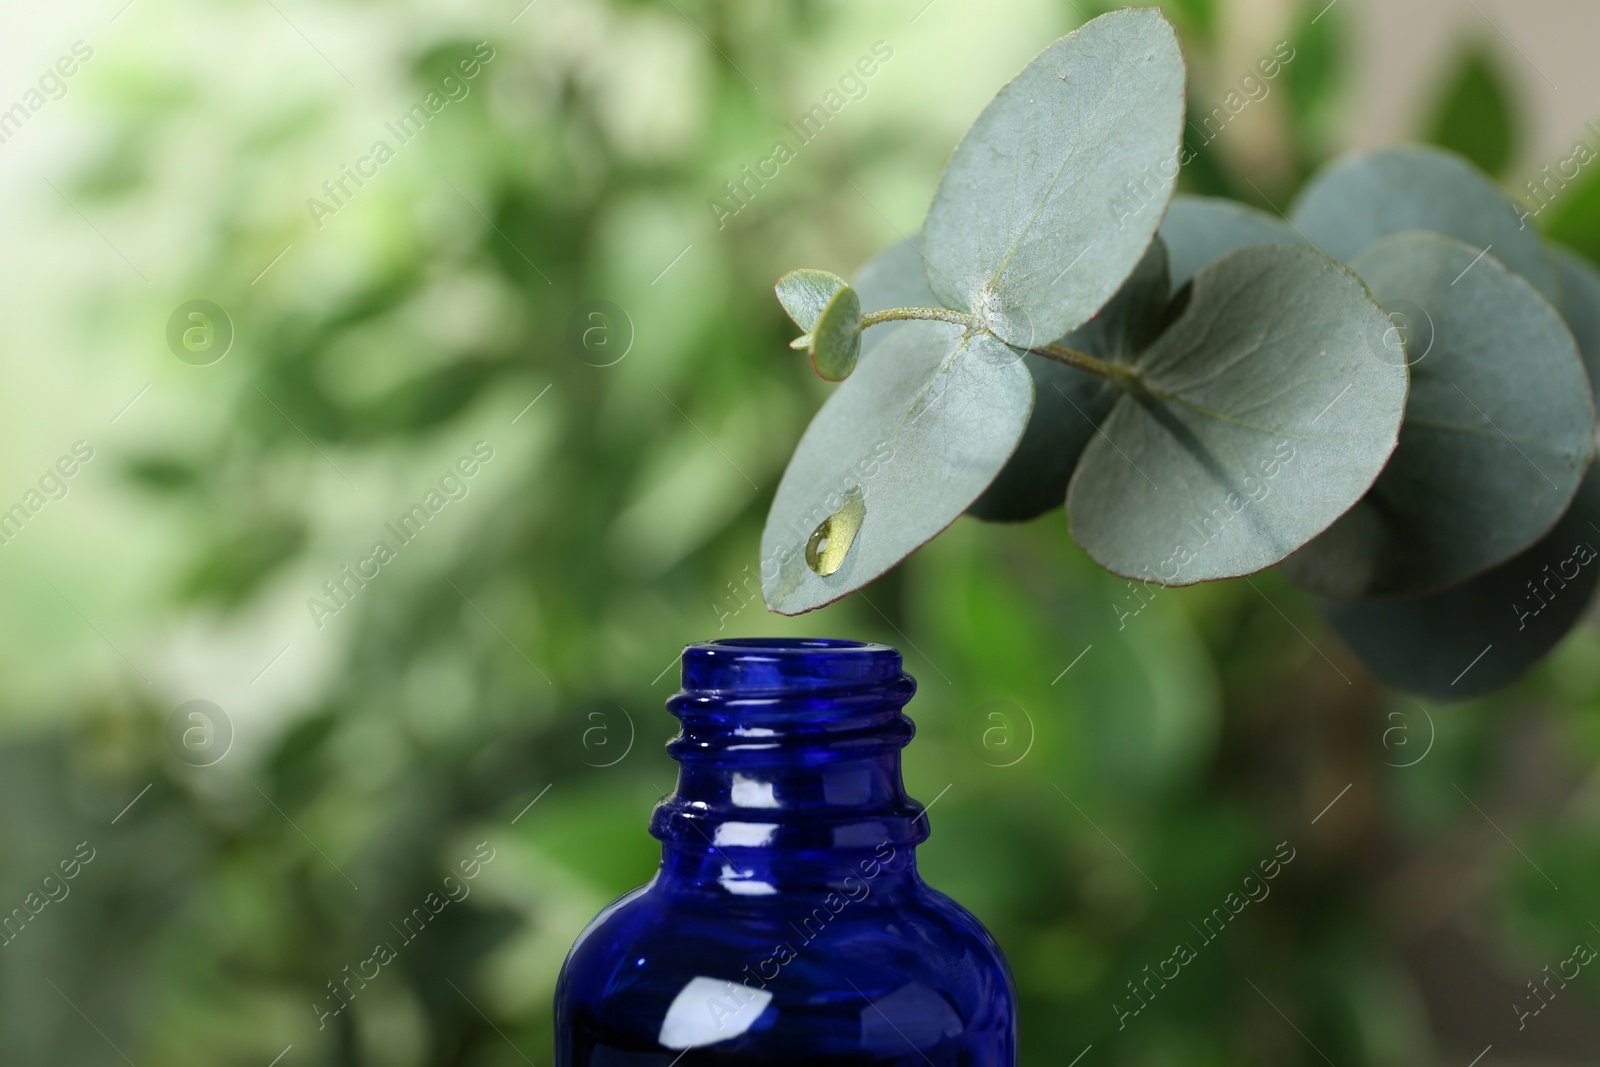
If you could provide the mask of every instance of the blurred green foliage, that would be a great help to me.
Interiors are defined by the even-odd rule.
[[[595,910],[654,870],[647,811],[672,782],[665,711],[678,646],[716,634],[831,634],[895,643],[922,684],[905,772],[914,795],[940,800],[921,862],[930,881],[969,905],[1000,938],[1021,987],[1023,1063],[1161,1066],[1466,1063],[1492,1041],[1508,1062],[1595,1063],[1600,986],[1587,974],[1519,1035],[1511,1004],[1578,939],[1600,944],[1595,760],[1600,750],[1600,644],[1587,628],[1515,690],[1461,707],[1425,707],[1376,690],[1297,593],[1274,576],[1187,590],[1134,589],[1073,549],[1060,515],[1020,528],[962,522],[863,594],[798,620],[770,617],[751,596],[760,522],[789,450],[825,391],[795,352],[770,282],[797,262],[849,270],[919,219],[953,139],[1008,72],[1078,20],[1071,5],[1034,5],[1011,26],[946,5],[884,14],[829,4],[543,2],[528,13],[397,15],[387,34],[322,42],[372,95],[341,112],[342,82],[309,51],[295,55],[305,80],[226,91],[154,51],[181,15],[150,8],[149,52],[101,50],[103,144],[68,191],[95,218],[164,211],[196,233],[161,292],[202,291],[231,312],[240,340],[215,368],[184,367],[153,341],[132,357],[176,399],[110,455],[128,514],[156,515],[171,550],[159,600],[110,636],[138,662],[191,631],[216,694],[143,684],[85,627],[93,669],[56,682],[48,719],[17,713],[0,752],[2,906],[19,906],[80,841],[97,857],[0,952],[0,1063],[194,1065],[502,1065],[549,1062],[551,989],[566,948]],[[1231,129],[1185,173],[1195,192],[1285,192],[1335,148],[1331,124],[1349,78],[1341,8],[1314,22],[1316,4],[1297,15],[1286,92],[1273,107],[1279,171],[1253,177]],[[300,204],[482,38],[498,51],[471,88],[318,230]],[[719,229],[707,205],[879,37],[897,50],[870,89]],[[496,455],[418,537],[319,629],[304,605],[481,439]],[[1114,1005],[1282,842],[1297,855],[1255,904],[1122,1029]],[[485,840],[496,859],[326,1025],[329,990]],[[210,768],[180,763],[165,731],[172,706],[194,695],[217,699],[234,718],[235,747]],[[1182,3],[1199,106],[1232,77],[1218,69],[1222,4]],[[633,347],[611,366],[568,338],[575,311],[593,299],[620,306]],[[96,329],[158,335],[167,310],[84,286]],[[1600,185],[1567,192],[1553,231],[1593,257],[1600,251]],[[165,193],[194,143],[206,144],[207,195],[175,209]],[[1457,139],[1490,93],[1464,78],[1437,136]],[[964,72],[936,58],[980,30],[996,42]],[[1000,750],[978,743],[998,706],[1018,733]],[[257,102],[224,126],[216,106]]]
[[[1519,152],[1516,110],[1509,96],[1509,90],[1490,50],[1479,44],[1464,51],[1459,58],[1457,68],[1443,86],[1428,124],[1427,140],[1458,152],[1470,159],[1490,175],[1504,178]]]
[[[1563,198],[1553,204],[1553,212],[1545,226],[1546,232],[1593,261],[1600,261],[1600,171],[1582,175],[1570,190],[1563,190]]]

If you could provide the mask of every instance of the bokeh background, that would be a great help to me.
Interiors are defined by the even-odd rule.
[[[823,634],[895,643],[921,682],[907,784],[934,807],[923,870],[993,929],[1016,971],[1025,1065],[1576,1065],[1600,1062],[1600,967],[1573,968],[1575,945],[1600,945],[1600,638],[1589,624],[1515,689],[1463,706],[1430,705],[1374,686],[1298,593],[1274,576],[1151,595],[1099,571],[1070,543],[1061,514],[1018,528],[963,521],[863,594],[798,620],[767,615],[756,592],[758,530],[788,453],[826,391],[793,352],[770,282],[800,264],[844,272],[917,227],[948,151],[994,91],[1044,45],[1099,10],[1087,0],[740,3],[734,0],[98,1],[0,10],[1,508],[25,507],[0,549],[0,914],[0,1061],[8,1065],[548,1065],[551,993],[565,949],[594,911],[653,872],[649,808],[671,785],[669,695],[680,645],[716,635]],[[1600,9],[1578,0],[1173,0],[1192,70],[1191,107],[1205,115],[1283,43],[1294,55],[1184,171],[1185,188],[1282,206],[1312,167],[1346,148],[1399,138],[1436,139],[1470,154],[1512,190],[1598,135]],[[1130,988],[1285,842],[1295,857],[1227,929],[1134,1017]],[[777,177],[727,192],[875,44],[891,55]],[[1600,257],[1600,168],[1577,178],[1535,220],[1557,239]],[[328,990],[433,893],[450,902],[337,1014]],[[432,492],[438,509],[410,541],[388,529]],[[395,551],[363,586],[344,577],[380,539]],[[389,129],[421,103],[409,140]]]

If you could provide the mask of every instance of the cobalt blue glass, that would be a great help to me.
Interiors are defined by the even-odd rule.
[[[902,710],[916,686],[892,647],[838,640],[738,639],[691,645],[682,654],[682,689],[667,702],[682,728],[667,750],[681,764],[676,791],[656,805],[649,832],[663,844],[656,878],[608,906],[579,936],[563,968],[556,994],[556,1067],[1014,1067],[1016,999],[1009,971],[993,939],[973,916],[920,878],[913,853],[929,832],[924,808],[904,792],[899,758],[915,729]]]

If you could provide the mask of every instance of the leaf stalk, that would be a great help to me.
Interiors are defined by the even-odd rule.
[[[1025,349],[1026,350],[1113,382],[1124,385],[1137,385],[1141,377],[1134,368],[1095,357],[1083,352],[1055,344]],[[860,330],[886,322],[913,320],[938,321],[961,325],[972,331],[992,332],[978,316],[943,308],[899,307],[864,314],[860,320]]]

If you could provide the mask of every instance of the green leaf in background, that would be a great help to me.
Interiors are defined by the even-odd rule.
[[[1306,244],[1305,240],[1283,219],[1238,202],[1224,198],[1179,194],[1174,199],[1160,228],[1160,238],[1166,245],[1171,288],[1176,291],[1189,281],[1202,267],[1237,249],[1259,244]]]
[[[1393,449],[1403,414],[1407,384],[1405,367],[1374,349],[1390,322],[1354,273],[1309,249],[1279,244],[1238,250],[1198,272],[1184,313],[1135,363],[1144,385],[1121,397],[1085,451],[1069,488],[1068,511],[1073,536],[1102,567],[1131,578],[1178,586],[1253,573],[1276,563],[1328,527],[1367,491]]]
[[[1198,37],[1209,39],[1215,35],[1218,23],[1217,10],[1217,0],[1170,0],[1163,9],[1175,13],[1187,30],[1191,28]]]
[[[1444,85],[1426,128],[1428,141],[1459,153],[1491,175],[1504,177],[1516,154],[1517,131],[1508,83],[1497,68],[1489,48],[1478,44],[1462,52],[1449,79]]]
[[[845,279],[826,271],[811,269],[797,269],[784,274],[775,285],[775,292],[785,311],[800,329],[807,334],[812,332],[827,305],[839,291],[847,286]]]
[[[1119,394],[1105,379],[1030,352],[1023,359],[1034,381],[1035,403],[1025,434],[1005,468],[969,511],[973,516],[990,521],[1026,521],[1065,504],[1068,482],[1082,452]],[[1124,286],[1093,319],[1059,342],[1062,346],[1113,362],[1128,363],[1160,334],[1169,295],[1165,248],[1158,237]]]
[[[862,313],[867,314],[898,307],[941,307],[929,286],[920,248],[921,239],[919,234],[891,246],[860,268],[851,284],[859,295]],[[873,346],[893,333],[893,326],[881,326],[863,331],[862,353],[869,351]]]
[[[1184,114],[1185,68],[1174,31],[1156,9],[1126,9],[1099,17],[1043,50],[983,111],[956,149],[940,181],[922,234],[930,284],[945,307],[975,314],[1001,339],[1024,349],[1049,343],[1085,322],[1110,299],[1139,262],[1159,224],[1177,177]]]
[[[1545,208],[1537,198],[1530,196],[1525,198],[1529,212],[1537,212],[1547,235],[1580,252],[1591,259],[1600,260],[1600,169],[1592,168],[1587,175],[1580,175],[1571,188],[1563,189],[1550,208],[1551,213],[1546,219]]]
[[[184,599],[205,600],[225,606],[234,606],[247,602],[276,572],[277,568],[295,557],[307,542],[307,526],[298,517],[270,514],[258,514],[225,529],[217,544],[192,559],[179,587],[178,595]]]
[[[1465,700],[1511,683],[1556,646],[1583,617],[1600,585],[1600,562],[1594,555],[1600,544],[1600,469],[1592,464],[1566,514],[1538,544],[1502,565],[1450,589],[1420,597],[1362,601],[1324,600],[1322,608],[1330,624],[1381,682],[1435,699]],[[1592,396],[1600,363],[1600,271],[1563,248],[1552,248],[1567,298],[1566,318],[1589,370]]]
[[[830,381],[841,381],[850,376],[856,365],[862,342],[861,319],[862,315],[859,297],[847,284],[836,291],[819,316],[811,333],[809,352],[811,364],[819,376]]]
[[[1493,256],[1524,277],[1552,303],[1560,306],[1560,288],[1556,273],[1537,232],[1523,224],[1516,209],[1485,177],[1461,157],[1434,147],[1405,146],[1346,157],[1320,172],[1301,193],[1289,215],[1305,236],[1327,255],[1346,263],[1382,237],[1411,230],[1432,230],[1461,240],[1477,249],[1491,248]]]
[[[761,541],[761,584],[769,608],[789,616],[826,605],[880,576],[962,514],[1003,468],[1025,430],[1033,399],[1031,379],[1022,366],[1019,353],[989,335],[941,322],[916,321],[893,327],[891,336],[872,350],[849,379],[825,402],[798,444],[772,503]]]
[[[1566,510],[1590,460],[1595,419],[1590,387],[1575,341],[1555,309],[1524,280],[1489,255],[1441,234],[1419,232],[1388,237],[1357,257],[1353,264],[1404,331],[1412,386],[1398,448],[1370,495],[1284,568],[1294,581],[1316,592],[1339,597],[1414,595],[1456,584],[1518,554],[1542,538]]]
[[[1289,35],[1293,60],[1284,66],[1282,74],[1290,114],[1288,129],[1298,151],[1301,174],[1326,157],[1341,139],[1340,121],[1345,113],[1345,92],[1351,81],[1347,76],[1351,32],[1345,20],[1349,5],[1319,4],[1303,5],[1298,24]]]
[[[1453,588],[1427,596],[1379,600],[1324,600],[1322,607],[1328,621],[1377,678],[1387,684],[1438,700],[1467,700],[1512,682],[1555,647],[1586,613],[1600,580],[1600,521],[1600,475],[1593,468],[1584,479],[1570,510],[1542,540],[1510,561]]]

